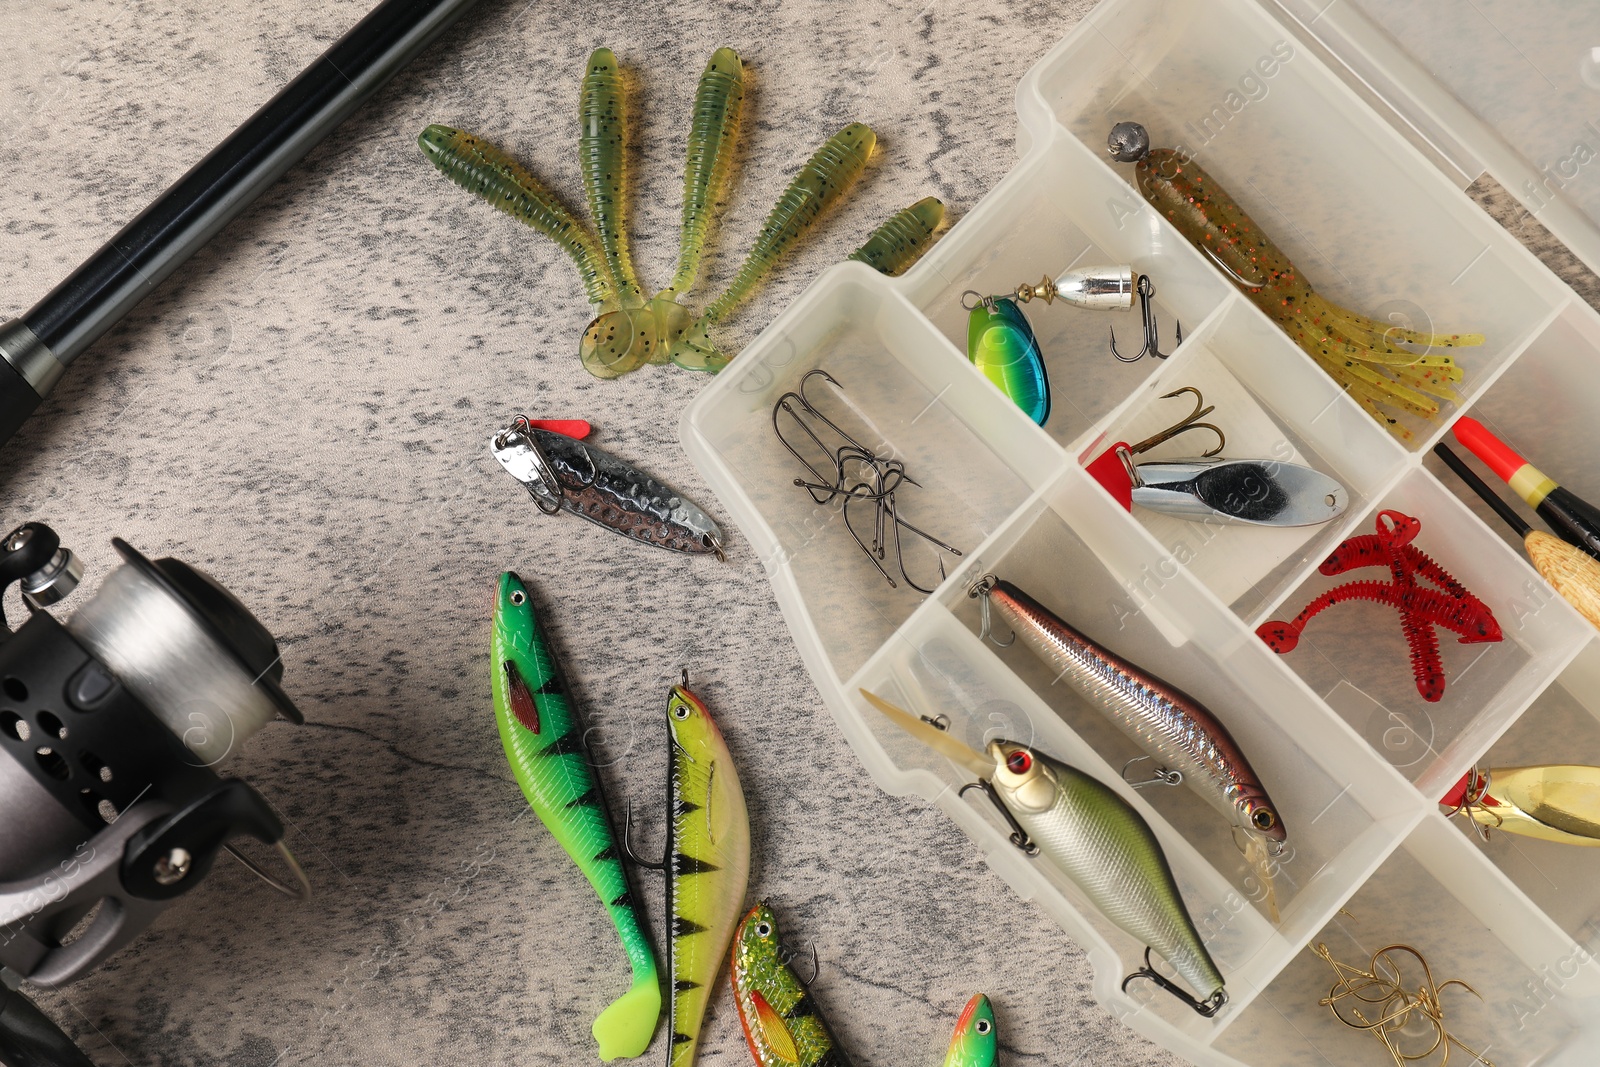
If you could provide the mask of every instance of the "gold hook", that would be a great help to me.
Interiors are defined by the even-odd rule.
[[[1201,454],[1204,459],[1220,454],[1226,444],[1225,433],[1215,424],[1197,421],[1215,410],[1214,405],[1205,406],[1203,395],[1195,387],[1183,387],[1163,395],[1161,399],[1175,398],[1185,393],[1193,394],[1196,399],[1194,410],[1181,421],[1133,446],[1128,451],[1133,454],[1143,453],[1191,429],[1208,429],[1217,435],[1218,443],[1214,448]]]

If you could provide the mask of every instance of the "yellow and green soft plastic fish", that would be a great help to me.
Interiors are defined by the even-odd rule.
[[[669,1067],[689,1067],[695,1060],[702,1021],[743,909],[749,873],[751,844],[746,802],[732,758],[719,728],[704,703],[688,687],[674,686],[668,698],[670,827],[666,853],[669,962],[672,978]]]
[[[530,806],[586,877],[599,896],[619,934],[634,976],[630,989],[601,1013],[591,1026],[602,1060],[637,1057],[647,1049],[661,1015],[661,988],[655,957],[609,821],[603,793],[587,748],[584,729],[570,701],[562,672],[539,626],[527,588],[515,573],[505,572],[498,580],[492,644],[492,683],[495,717],[511,769]]]
[[[998,1038],[995,1019],[991,1003],[985,995],[980,993],[970,999],[958,1021],[943,1067],[994,1067],[997,1061]]]
[[[776,921],[765,901],[755,906],[744,918],[734,938],[731,965],[735,1002],[752,1055],[759,1067],[851,1067],[849,1059],[840,1048],[811,997],[810,992],[786,962],[787,956],[780,942]]]

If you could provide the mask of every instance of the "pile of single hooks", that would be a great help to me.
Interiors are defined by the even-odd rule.
[[[1337,962],[1324,942],[1316,944],[1311,951],[1332,967],[1338,979],[1321,1001],[1343,1025],[1373,1034],[1390,1054],[1396,1067],[1440,1056],[1434,1067],[1446,1067],[1453,1046],[1487,1067],[1494,1067],[1493,1063],[1446,1031],[1440,993],[1454,984],[1478,997],[1476,990],[1463,981],[1454,979],[1437,984],[1425,958],[1414,947],[1398,944],[1386,946],[1373,954],[1367,970]],[[1410,956],[1421,968],[1421,979],[1414,992],[1404,986],[1396,955]],[[1400,1047],[1400,1033],[1420,1022],[1422,1031],[1420,1042],[1427,1047],[1406,1051]]]
[[[780,394],[773,408],[772,427],[780,442],[811,475],[811,480],[795,477],[793,485],[805,489],[818,506],[839,505],[847,531],[893,589],[899,584],[884,565],[891,547],[901,582],[923,594],[931,594],[934,588],[920,586],[906,573],[901,536],[902,528],[958,558],[963,553],[900,517],[896,494],[904,484],[921,485],[909,475],[902,460],[866,447],[821,413],[806,395],[807,383],[817,375],[842,392],[843,387],[828,371],[818,368],[802,376],[798,389]],[[787,414],[822,459],[822,469],[804,456],[785,437],[779,423],[780,412]],[[850,509],[855,505],[857,520],[864,503],[872,506],[870,538],[863,538]],[[839,442],[830,447],[821,434],[831,434]],[[945,576],[942,558],[939,565],[941,582]]]

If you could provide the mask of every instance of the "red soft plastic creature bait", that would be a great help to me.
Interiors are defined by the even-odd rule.
[[[1443,568],[1411,543],[1421,529],[1420,520],[1389,509],[1378,514],[1375,533],[1346,539],[1319,567],[1320,573],[1330,576],[1369,566],[1387,566],[1391,581],[1355,580],[1319,595],[1290,622],[1268,622],[1257,628],[1257,634],[1278,654],[1293,651],[1309,619],[1343,601],[1364,600],[1388,605],[1398,610],[1419,692],[1429,702],[1439,701],[1447,684],[1434,626],[1456,633],[1461,643],[1499,642],[1504,634],[1489,608]],[[1418,577],[1427,581],[1435,588],[1418,585]]]

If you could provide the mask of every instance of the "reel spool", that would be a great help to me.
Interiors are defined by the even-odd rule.
[[[29,1058],[29,1031],[9,1025],[32,1009],[14,990],[23,980],[48,989],[75,980],[134,938],[177,897],[200,883],[224,848],[277,888],[295,897],[309,897],[311,887],[283,841],[284,828],[262,796],[240,779],[220,776],[214,768],[278,716],[299,724],[304,718],[281,687],[283,667],[274,638],[237,599],[207,575],[173,558],[151,561],[119,538],[111,542],[125,561],[64,625],[42,609],[67,597],[81,580],[82,566],[48,526],[30,522],[0,540],[0,597],[17,582],[31,617],[13,632],[0,615],[0,1065],[78,1061]],[[277,848],[294,884],[276,881],[229,843],[243,835]]]

